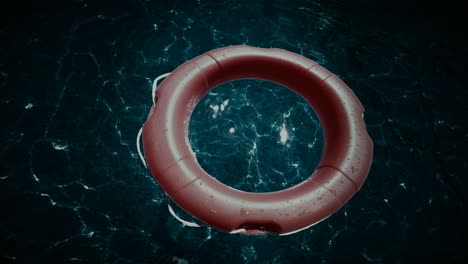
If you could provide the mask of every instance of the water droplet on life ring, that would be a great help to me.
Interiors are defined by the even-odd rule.
[[[241,216],[246,216],[250,214],[250,211],[249,213],[248,209],[245,208],[241,208],[240,213]]]

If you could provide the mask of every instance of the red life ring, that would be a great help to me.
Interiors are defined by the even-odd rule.
[[[143,128],[143,140],[145,156],[150,171],[165,193],[180,207],[194,217],[210,226],[223,231],[250,234],[272,233],[284,235],[297,232],[313,225],[328,217],[344,205],[360,188],[368,175],[373,155],[373,143],[366,130],[363,115],[364,109],[357,97],[343,81],[313,61],[294,53],[279,49],[266,49],[243,46],[231,46],[210,51],[181,65],[163,81],[157,91],[156,97],[157,103],[151,109],[147,120]],[[218,181],[205,172],[198,163],[188,140],[188,127],[191,114],[197,103],[210,89],[225,82],[247,78],[263,79],[283,85],[297,92],[311,105],[317,114],[323,128],[324,142],[322,158],[318,166],[310,177],[303,182],[285,190],[265,193],[252,193],[234,189]]]

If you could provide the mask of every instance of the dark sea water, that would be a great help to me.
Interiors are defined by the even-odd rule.
[[[467,18],[459,2],[421,3],[413,1],[223,1],[205,0],[181,1],[117,0],[113,1],[65,0],[2,3],[0,21],[0,116],[0,263],[386,263],[462,263],[466,261],[468,181],[467,142],[468,98],[466,29],[462,26]],[[367,180],[361,189],[340,211],[308,230],[287,237],[230,235],[208,228],[184,227],[168,213],[165,195],[140,161],[136,149],[136,136],[151,107],[151,83],[156,76],[171,71],[184,62],[211,49],[237,44],[288,49],[316,61],[342,78],[360,99],[366,109],[365,121],[374,145],[374,160]],[[216,87],[197,105],[190,123],[189,139],[202,167],[219,180],[241,190],[261,192],[279,190],[299,183],[310,175],[319,161],[323,144],[320,123],[312,109],[299,95],[275,84],[253,80],[242,80]],[[179,208],[178,213],[190,220]]]

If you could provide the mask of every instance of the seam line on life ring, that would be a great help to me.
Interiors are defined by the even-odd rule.
[[[317,167],[316,171],[322,168],[323,168],[327,167],[335,170],[339,172],[350,181],[353,185],[355,189],[355,191],[359,190],[359,189],[354,181],[349,177],[344,172],[337,168],[333,166],[329,165],[324,165]]]
[[[324,78],[320,78],[324,83],[325,81],[325,80],[329,78],[329,77],[333,75],[333,73],[329,72],[329,75],[328,76]],[[318,64],[315,64],[315,65],[306,70],[307,71],[308,71],[318,66],[322,67]],[[320,76],[314,73],[313,73],[315,76],[320,77]]]
[[[163,173],[172,168],[176,166],[179,162],[184,160],[190,156],[190,154],[186,154],[184,155],[180,158],[175,161],[173,162],[175,163],[173,163],[166,168],[162,170],[162,174]]]
[[[211,54],[207,52],[208,53],[204,53],[213,59],[216,63],[220,71],[221,74],[223,71],[223,69],[221,65]]]
[[[344,205],[346,202],[345,200],[344,202],[339,199],[336,193],[335,191],[335,193],[333,192],[325,186],[324,185],[320,186],[322,187],[328,191],[335,199],[336,200],[338,201],[340,205]]]
[[[199,69],[202,74],[203,78],[204,78],[206,87],[209,88],[209,85],[208,80],[206,76],[205,71],[195,62],[194,61],[195,66]]]
[[[201,176],[197,177],[189,182],[180,187],[179,189],[174,192],[173,196],[176,196],[177,194],[185,189],[191,185],[196,181],[202,177],[199,177]]]
[[[317,66],[318,65],[320,64],[317,63],[300,72],[300,74],[304,73],[304,72],[308,71],[313,68]]]
[[[333,75],[333,73],[329,73],[331,74],[329,75],[324,79],[322,81],[324,82]]]

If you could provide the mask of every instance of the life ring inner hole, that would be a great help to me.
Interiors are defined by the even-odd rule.
[[[320,161],[324,141],[323,134],[319,119],[310,104],[300,95],[287,87],[268,81],[252,79],[244,79],[225,83],[210,90],[197,104],[190,118],[188,135],[190,144],[200,166],[209,174],[221,182],[233,188],[250,192],[268,192],[277,191],[291,187],[309,178]]]

